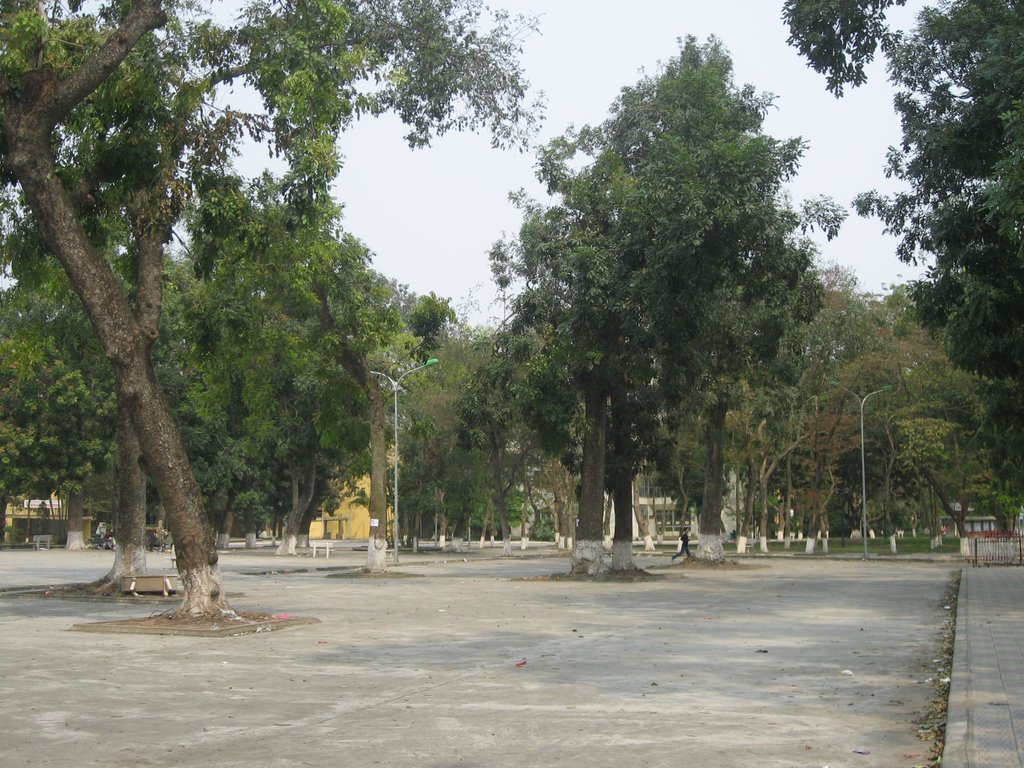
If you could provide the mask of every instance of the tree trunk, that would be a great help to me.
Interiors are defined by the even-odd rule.
[[[644,552],[650,552],[656,550],[650,531],[650,520],[644,515],[639,502],[639,493],[637,483],[631,483],[632,490],[631,499],[633,513],[636,520],[638,532],[642,538],[644,543]]]
[[[3,127],[7,145],[7,168],[19,182],[46,246],[58,258],[82,304],[114,369],[119,396],[130,413],[146,465],[166,510],[178,552],[177,562],[184,590],[180,614],[193,615],[221,614],[222,609],[229,610],[222,592],[216,548],[206,522],[201,495],[175,419],[156,378],[149,351],[157,337],[162,296],[163,244],[170,235],[170,225],[141,229],[133,222],[137,242],[136,315],[111,267],[92,245],[52,158],[52,135],[56,126],[108,78],[143,36],[166,23],[166,15],[156,0],[136,0],[115,32],[71,74],[60,78],[46,67],[26,73],[18,88],[3,92]]]
[[[147,569],[146,552],[144,544],[146,504],[146,477],[141,468],[142,454],[130,415],[119,397],[118,402],[116,431],[118,454],[113,520],[114,537],[116,542],[113,566],[106,576],[97,583],[100,587],[119,589],[121,578],[146,574]]]
[[[565,549],[565,543],[567,536],[567,524],[565,512],[565,501],[563,497],[557,489],[553,492],[552,513],[554,530],[556,542],[556,549],[560,550]]]
[[[492,484],[493,503],[498,515],[502,538],[502,557],[511,557],[511,531],[507,511],[507,492],[511,486],[511,480],[506,481],[505,474],[505,458],[504,439],[500,436],[492,433],[489,438],[492,476]]]
[[[366,387],[369,402],[371,467],[370,474],[370,510],[371,526],[367,549],[367,560],[363,571],[370,573],[382,573],[387,571],[387,551],[388,547],[387,534],[387,448],[386,411],[384,394],[376,381],[370,380]]]
[[[438,542],[438,549],[442,551],[445,549],[445,545],[448,529],[448,521],[445,504],[445,490],[436,486],[434,494],[437,506]]]
[[[943,510],[954,520],[957,530],[957,535],[961,538],[966,537],[966,527],[965,522],[966,512],[970,507],[970,500],[966,498],[961,498],[959,512],[955,507],[945,489],[934,473],[929,469],[924,469],[923,473],[927,481],[938,497]],[[937,540],[941,545],[941,524],[936,514],[936,530]]]
[[[611,570],[625,572],[637,570],[634,560],[632,543],[633,507],[633,485],[629,462],[620,458],[622,466],[616,469],[615,475],[612,479],[614,504],[614,528],[612,549]]]
[[[789,516],[792,510],[793,500],[792,467],[792,454],[787,452],[786,459],[786,487],[784,496],[783,513],[783,529],[786,541],[786,548],[789,549],[793,534],[792,529],[793,519]]]
[[[738,534],[751,537],[757,532],[754,529],[754,517],[757,497],[756,468],[753,456],[748,456],[747,465],[747,481],[744,486],[743,503],[743,515],[742,526]]]
[[[759,523],[760,539],[760,548],[761,552],[768,552],[767,542],[769,534],[769,520],[770,510],[768,484],[768,477],[765,470],[763,461],[761,469],[758,475],[761,506],[761,510]]]
[[[531,535],[531,519],[535,519],[535,512],[533,512],[533,518],[531,518],[531,502],[529,497],[529,493],[524,495],[521,516],[521,525],[520,548],[522,552],[528,549],[529,542]]]
[[[217,538],[216,545],[218,549],[226,550],[230,548],[230,542],[231,532],[234,524],[235,510],[235,506],[237,498],[237,493],[233,487],[229,489],[225,504],[220,529]]]
[[[488,506],[485,512],[482,523],[478,545],[478,549],[483,549],[486,541],[488,531],[492,525],[493,517],[493,499],[488,502]]]
[[[274,555],[295,555],[299,536],[302,531],[302,522],[314,495],[316,476],[316,458],[310,458],[306,466],[302,470],[293,460],[289,467],[292,504],[289,512],[285,519],[281,542],[276,550]]]
[[[83,550],[87,548],[84,538],[84,493],[80,490],[69,495],[67,506],[67,534],[65,546],[66,550]]]
[[[591,375],[586,383],[585,411],[586,431],[583,442],[580,501],[578,518],[574,533],[574,542],[571,560],[571,573],[579,575],[598,575],[608,570],[603,558],[602,526],[604,503],[604,481],[607,435],[608,398],[601,376],[595,373]]]
[[[720,562],[724,560],[723,531],[722,519],[725,436],[725,430],[728,407],[724,397],[720,397],[710,409],[704,435],[706,452],[703,503],[700,516],[699,544],[696,555],[698,559]]]
[[[614,512],[614,527],[611,533],[611,571],[630,572],[637,570],[633,555],[633,533],[634,511],[633,505],[634,489],[633,478],[637,462],[632,443],[632,424],[626,415],[626,398],[619,395],[626,390],[624,380],[621,387],[616,388],[617,394],[611,398],[610,430],[607,440],[610,453],[607,459],[606,470],[610,488],[609,506]],[[606,517],[605,523],[607,536],[609,522]]]

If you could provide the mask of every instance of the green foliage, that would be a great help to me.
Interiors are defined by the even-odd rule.
[[[789,41],[805,56],[816,71],[826,75],[829,90],[840,96],[846,85],[858,86],[866,82],[865,65],[872,61],[880,44],[885,52],[895,43],[895,37],[886,26],[886,11],[894,6],[906,5],[906,0],[832,0],[828,3],[817,0],[785,0],[783,16],[791,31]]]
[[[15,288],[0,292],[0,495],[13,494],[47,496],[54,492],[69,493],[79,490],[87,479],[101,470],[110,460],[113,449],[114,399],[110,393],[111,372],[87,332],[79,309],[66,292],[56,291],[54,297]]]
[[[1021,164],[1021,94],[1024,90],[1024,68],[1019,53],[1024,35],[1024,19],[1014,4],[958,0],[923,9],[912,32],[899,36],[886,29],[884,11],[891,2],[856,2],[825,4],[792,0],[786,6],[793,40],[816,68],[829,74],[830,87],[864,80],[859,64],[879,40],[888,59],[891,78],[898,90],[895,103],[903,129],[901,147],[890,150],[886,172],[904,182],[907,190],[889,195],[866,193],[856,200],[859,212],[879,216],[890,231],[902,237],[897,254],[906,261],[935,258],[927,278],[914,285],[914,297],[927,324],[945,328],[949,352],[957,365],[987,376],[1019,379],[1024,371],[1024,346],[1019,329],[1024,322],[1020,287],[1024,273],[1024,237],[1019,225],[1024,187]]]

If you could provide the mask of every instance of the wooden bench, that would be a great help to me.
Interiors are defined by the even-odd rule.
[[[177,577],[173,575],[139,575],[141,576],[122,577],[122,592],[134,594],[145,593],[160,593],[166,596],[177,592]]]
[[[43,535],[34,535],[32,538],[32,542],[33,548],[38,550],[43,549],[49,550],[52,545],[52,535],[48,534]]]

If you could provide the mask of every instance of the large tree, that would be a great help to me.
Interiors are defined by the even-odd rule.
[[[412,127],[410,141],[424,144],[435,131],[488,124],[498,141],[516,137],[525,117],[522,105],[525,88],[515,57],[518,45],[510,19],[502,17],[489,35],[479,31],[481,9],[476,1],[433,3],[251,3],[235,27],[222,27],[209,20],[184,15],[156,0],[94,6],[57,3],[47,17],[47,5],[16,1],[3,6],[0,29],[5,44],[0,59],[1,128],[5,142],[0,169],[4,183],[17,186],[46,246],[64,267],[114,368],[119,396],[128,410],[146,466],[155,483],[178,548],[178,566],[184,585],[183,614],[209,614],[226,608],[203,502],[175,419],[153,369],[151,354],[160,323],[163,248],[201,170],[224,164],[243,132],[268,141],[291,165],[293,197],[323,197],[339,166],[334,144],[336,134],[358,110],[396,110]],[[121,212],[128,234],[117,251],[134,262],[133,302],[105,257],[108,233],[89,230],[92,208]],[[266,112],[248,116],[216,104],[222,90],[243,82],[258,91]],[[376,91],[359,93],[358,84],[382,83]]]
[[[615,238],[622,207],[621,160],[603,148],[600,131],[588,128],[551,142],[541,153],[539,176],[560,199],[559,204],[547,207],[523,200],[524,222],[517,241],[499,243],[492,251],[492,266],[505,287],[521,280],[524,288],[515,298],[510,336],[533,342],[533,357],[528,366],[537,393],[543,392],[544,405],[537,415],[544,431],[568,431],[575,425],[581,450],[579,508],[573,539],[572,573],[595,575],[607,569],[602,556],[609,397],[611,393],[613,368],[634,342],[627,330],[639,319],[631,295],[632,282]],[[588,163],[582,170],[572,166],[579,158]],[[572,418],[573,407],[581,409],[582,419]],[[564,404],[567,408],[552,408],[550,404]],[[513,365],[527,362],[512,359]]]
[[[731,57],[714,38],[702,45],[690,37],[664,71],[624,90],[608,130],[636,181],[623,228],[628,234],[624,250],[627,259],[642,266],[634,281],[640,290],[652,345],[668,401],[698,393],[704,419],[705,463],[698,557],[721,560],[726,419],[743,379],[775,358],[785,328],[808,319],[817,307],[817,282],[813,272],[814,247],[802,234],[805,227],[819,225],[832,236],[843,214],[830,200],[813,200],[797,212],[784,197],[783,186],[796,172],[803,147],[801,139],[778,140],[763,133],[762,122],[773,97],[734,83]]]

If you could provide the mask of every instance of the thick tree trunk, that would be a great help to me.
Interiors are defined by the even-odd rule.
[[[636,461],[631,442],[632,425],[625,416],[624,398],[612,398],[609,440],[610,455],[607,460],[606,469],[610,487],[610,499],[614,514],[614,524],[611,532],[612,546],[611,571],[626,572],[637,570],[633,556],[634,484],[633,480]],[[608,522],[607,518],[605,523],[607,531]]]
[[[318,487],[314,484],[314,493],[310,499],[306,502],[306,506],[300,522],[298,536],[298,546],[305,548],[310,547],[310,528],[319,511],[319,502],[322,497],[316,492]]]
[[[709,411],[704,435],[706,452],[703,503],[700,516],[699,544],[696,555],[698,559],[720,562],[724,560],[723,531],[721,516],[723,501],[724,456],[725,446],[725,430],[728,407],[726,401],[721,396]]]
[[[84,536],[84,492],[78,491],[69,495],[67,503],[67,519],[66,550],[83,550],[87,548]]]
[[[119,399],[118,403],[116,431],[118,451],[113,526],[115,540],[114,561],[112,568],[98,584],[108,587],[118,588],[122,577],[142,575],[147,572],[146,550],[144,544],[146,508],[146,478],[141,467],[143,457],[130,415]]]
[[[612,479],[613,485],[612,493],[614,500],[614,527],[612,551],[611,570],[620,572],[637,570],[634,560],[632,543],[633,507],[633,492],[632,473],[627,462],[623,458],[622,466],[617,469]]]
[[[604,482],[607,434],[608,396],[600,375],[594,373],[587,382],[585,404],[586,433],[583,442],[580,501],[580,508],[574,534],[574,542],[571,560],[571,573],[579,575],[598,575],[608,570],[603,558],[602,526],[604,505]]]

